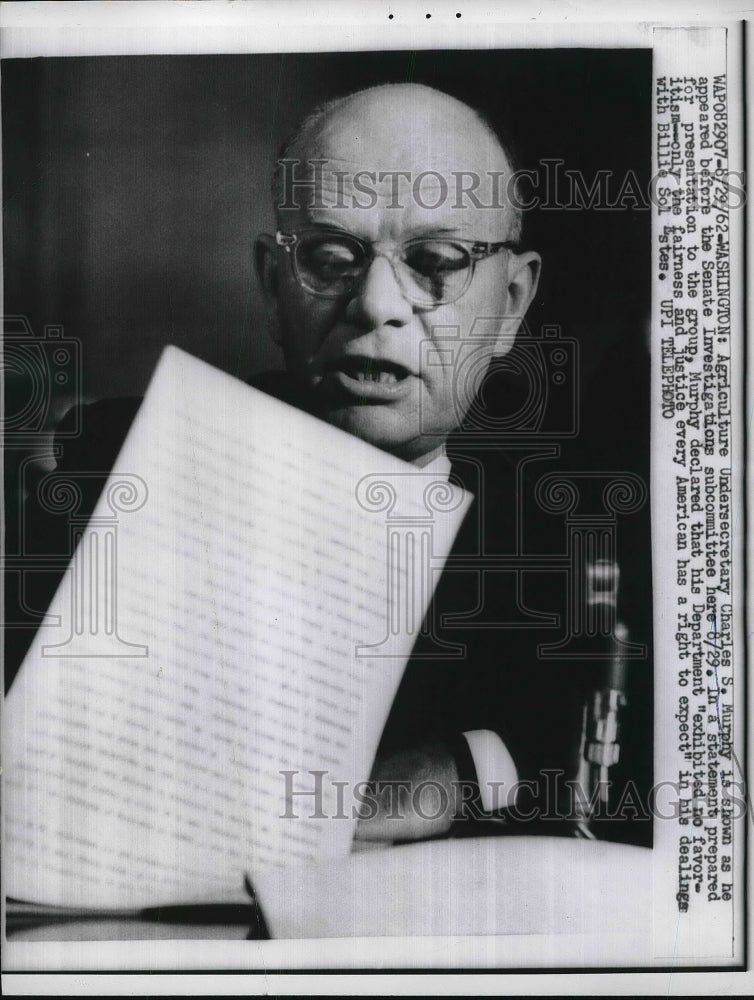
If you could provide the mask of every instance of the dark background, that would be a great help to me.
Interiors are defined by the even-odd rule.
[[[256,234],[273,229],[269,180],[277,149],[298,120],[318,102],[376,82],[425,82],[462,98],[515,136],[523,164],[535,169],[543,158],[564,160],[563,169],[581,170],[589,184],[598,170],[610,170],[613,197],[630,169],[646,189],[650,168],[650,50],[576,50],[370,52],[366,53],[60,58],[3,61],[2,84],[5,315],[25,314],[38,337],[46,324],[63,325],[66,336],[82,341],[83,399],[142,394],[163,344],[169,341],[243,378],[281,363],[267,337],[250,255]],[[531,329],[554,323],[581,342],[583,386],[611,352],[640,350],[649,312],[649,210],[563,211],[545,209],[526,213],[527,244],[541,251],[545,265],[538,300],[528,319]],[[8,407],[19,406],[28,390],[22,374],[7,372]],[[47,424],[54,424],[74,398],[70,385],[55,393]]]
[[[520,165],[544,173],[543,160],[563,160],[561,171],[580,171],[588,187],[599,171],[607,171],[612,201],[630,174],[647,193],[651,167],[651,50],[541,49],[517,50],[57,58],[2,61],[4,311],[7,328],[18,329],[7,317],[25,316],[36,339],[52,323],[80,344],[81,378],[55,367],[53,347],[28,357],[7,341],[4,368],[6,430],[35,432],[6,438],[7,543],[14,552],[18,499],[33,492],[46,463],[23,464],[31,452],[50,453],[51,431],[74,402],[142,395],[163,345],[170,342],[244,379],[283,363],[265,330],[265,315],[252,265],[252,245],[259,231],[274,231],[269,180],[278,149],[299,120],[319,102],[375,83],[416,81],[447,91],[480,110],[493,125],[515,139]],[[563,459],[575,468],[638,472],[648,483],[649,413],[650,211],[625,205],[611,210],[542,208],[525,213],[524,244],[543,255],[542,281],[526,322],[531,334],[553,326],[579,346],[573,381],[582,424],[578,438],[562,441]],[[630,516],[619,533],[626,556],[633,559],[637,542],[645,544],[646,570],[635,586],[645,605],[649,586],[648,507],[643,517]],[[517,412],[519,388],[504,376],[485,387],[485,405]]]
[[[36,339],[52,324],[80,343],[81,377],[56,382],[57,368],[35,381],[22,353],[5,350],[6,428],[17,432],[30,397],[44,397],[43,420],[30,436],[6,436],[6,552],[20,561],[27,548],[18,501],[34,491],[27,456],[50,449],[51,431],[73,402],[142,395],[162,347],[170,342],[244,379],[282,363],[265,330],[264,311],[252,266],[252,245],[259,231],[274,231],[269,182],[277,150],[301,117],[322,101],[375,83],[415,81],[447,91],[480,110],[492,125],[515,137],[520,166],[542,171],[542,160],[563,160],[562,170],[581,172],[588,188],[599,171],[607,171],[613,200],[630,174],[646,197],[651,171],[651,50],[541,50],[65,58],[4,61],[2,66],[4,317],[25,316]],[[546,207],[525,213],[524,243],[543,257],[543,276],[521,340],[552,326],[579,345],[574,378],[581,430],[576,438],[563,439],[556,468],[636,473],[649,482],[649,417],[650,211],[627,203],[611,210]],[[621,612],[635,641],[652,645],[649,504],[639,513],[620,520],[616,556],[621,566]],[[624,741],[626,763],[645,789],[651,780],[652,689],[650,659],[632,669],[628,695],[633,717]],[[562,518],[552,519],[557,541],[537,527],[529,541],[539,551],[562,552]],[[491,410],[510,407],[506,372],[484,388]],[[10,631],[18,648],[10,659],[17,663],[27,639]]]

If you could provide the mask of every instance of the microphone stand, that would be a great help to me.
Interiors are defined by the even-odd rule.
[[[592,827],[595,804],[598,809],[609,804],[609,771],[619,762],[621,718],[626,702],[626,662],[624,647],[628,637],[628,629],[616,620],[619,571],[617,563],[606,560],[597,560],[587,565],[587,605],[602,606],[603,619],[610,623],[608,638],[612,647],[606,657],[597,686],[587,696],[583,707],[579,754],[579,764],[575,787],[575,835],[585,839],[597,839]]]

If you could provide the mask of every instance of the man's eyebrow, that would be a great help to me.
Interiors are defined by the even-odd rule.
[[[464,238],[463,234],[468,232],[474,227],[470,225],[464,225],[460,218],[458,224],[445,226],[422,224],[409,229],[405,238],[410,239],[416,238],[451,237]]]
[[[408,227],[399,243],[411,240],[442,238],[470,239],[472,233],[476,227],[472,224],[465,224],[460,218],[456,225],[434,225],[423,223]],[[319,219],[315,218],[311,210],[303,210],[304,222],[303,226],[295,227],[299,230],[304,229],[310,229],[340,233],[351,236],[355,236],[352,230],[335,221]]]
[[[296,228],[331,230],[353,235],[349,229],[335,221],[325,221],[314,217],[311,209],[306,209],[302,212],[304,225]]]

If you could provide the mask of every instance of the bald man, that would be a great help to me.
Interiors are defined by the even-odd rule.
[[[476,113],[455,98],[419,84],[377,86],[330,102],[310,115],[283,148],[273,183],[278,231],[257,240],[257,269],[267,301],[272,335],[283,351],[290,381],[287,398],[331,423],[419,466],[449,473],[446,439],[463,422],[491,359],[509,352],[537,286],[540,264],[538,253],[520,250],[521,212],[500,194],[512,190],[512,163],[497,137]],[[407,685],[393,718],[407,714],[377,762],[373,778],[386,782],[437,781],[449,788],[470,775],[511,786],[518,775],[508,750],[494,729],[474,729],[464,737],[461,718],[438,721],[449,714],[444,696],[457,690],[457,674],[443,690],[441,669],[427,677],[409,669]],[[411,813],[409,794],[402,803],[402,829],[386,819],[391,810],[389,786],[379,815],[360,827],[358,836],[367,839],[418,838],[446,831],[455,817],[452,799],[443,815]],[[435,717],[426,725],[420,719],[421,704]],[[476,373],[473,379],[458,377],[464,370]]]
[[[257,244],[257,267],[269,306],[272,334],[283,350],[288,371],[312,410],[328,421],[418,466],[443,456],[447,435],[463,421],[477,385],[455,377],[473,351],[475,372],[484,371],[492,356],[508,353],[537,286],[540,258],[536,253],[519,251],[520,218],[516,208],[500,198],[501,179],[511,178],[512,166],[499,141],[477,114],[454,98],[424,86],[407,84],[375,87],[332,102],[310,116],[283,150],[282,167],[298,162],[298,181],[279,165],[274,184],[278,229],[276,236],[261,236]],[[423,363],[437,337],[443,337],[431,365]],[[451,352],[446,347],[449,330],[459,339]]]
[[[405,84],[374,87],[331,102],[311,114],[285,146],[274,179],[277,232],[258,237],[255,262],[269,312],[270,331],[284,353],[287,375],[262,381],[259,386],[404,460],[448,474],[447,439],[463,422],[491,359],[509,352],[537,286],[541,258],[520,248],[521,218],[517,207],[500,195],[513,190],[511,159],[487,124],[469,106],[426,86]],[[439,643],[467,650],[461,660],[434,659],[434,649],[416,648],[388,723],[372,777],[395,782],[436,781],[447,787],[465,777],[480,777],[510,785],[523,767],[523,776],[535,770],[528,705],[544,683],[554,687],[552,719],[539,716],[539,729],[555,734],[564,717],[564,698],[575,688],[568,677],[547,678],[530,668],[530,650],[515,651],[507,634],[505,649],[499,631],[474,628],[441,637]],[[137,405],[120,401],[105,412],[94,405],[81,421],[90,432],[67,445],[60,469],[106,471],[114,458]],[[452,798],[442,815],[419,816],[404,808],[401,829],[385,818],[393,808],[389,795],[381,812],[359,828],[364,839],[409,839],[445,832],[454,818]],[[515,500],[493,493],[483,484],[490,515],[482,525],[484,540],[467,527],[480,523],[474,514],[463,528],[456,546],[474,554],[509,522]],[[445,573],[435,598],[437,628],[442,632],[444,616],[468,612],[476,600],[480,581]],[[105,479],[83,481],[91,507]],[[43,543],[47,552],[57,552],[49,532]],[[496,540],[489,551],[504,551],[505,540]],[[58,533],[67,541],[67,524]]]

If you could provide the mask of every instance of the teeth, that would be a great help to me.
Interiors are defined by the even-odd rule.
[[[365,381],[383,383],[393,383],[397,381],[395,374],[391,372],[379,370],[371,370],[369,371],[360,371],[356,372],[356,377],[358,381],[365,382]]]
[[[341,358],[337,367],[351,378],[360,382],[367,382],[381,384],[393,384],[407,377],[408,373],[406,369],[399,365],[386,360],[381,360],[365,357]]]

